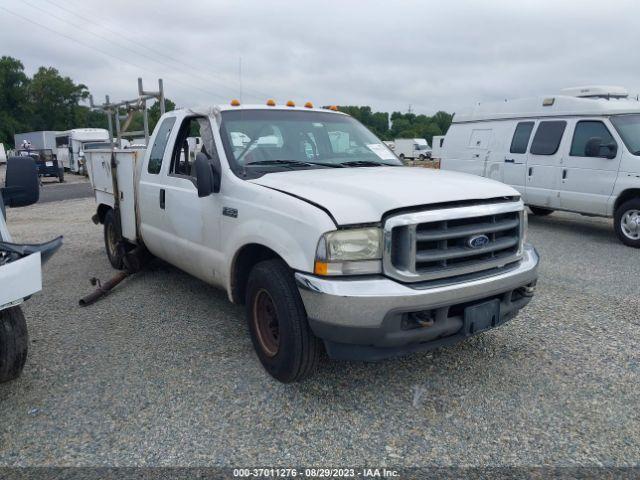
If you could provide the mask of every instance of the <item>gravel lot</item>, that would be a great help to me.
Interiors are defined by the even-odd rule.
[[[9,211],[9,226],[16,240],[37,241],[65,234],[65,246],[44,268],[45,289],[24,305],[31,333],[30,356],[22,378],[0,387],[0,465],[176,465],[189,466],[222,465],[467,465],[637,465],[640,460],[640,318],[639,276],[640,252],[621,245],[611,231],[610,221],[557,213],[545,218],[532,218],[529,237],[543,258],[537,296],[525,311],[504,327],[436,352],[371,364],[324,362],[316,376],[304,384],[281,386],[265,374],[252,349],[241,308],[228,304],[226,295],[161,262],[129,280],[104,300],[84,310],[77,306],[78,299],[92,289],[87,280],[94,275],[106,280],[113,274],[102,248],[102,229],[92,224],[93,200],[81,199]],[[50,217],[52,206],[59,215]]]

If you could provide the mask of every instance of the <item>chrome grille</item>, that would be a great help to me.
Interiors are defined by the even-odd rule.
[[[402,281],[410,282],[432,280],[453,277],[501,267],[519,260],[522,255],[523,225],[524,206],[521,201],[504,202],[425,211],[402,214],[391,217],[385,222],[384,233],[384,268],[386,274]]]

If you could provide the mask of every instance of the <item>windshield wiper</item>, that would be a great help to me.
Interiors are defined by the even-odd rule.
[[[297,165],[310,166],[313,164],[306,162],[291,160],[262,160],[260,161],[256,161],[247,163],[246,166],[251,165]]]
[[[328,163],[314,162],[309,162],[293,160],[263,160],[247,163],[246,166],[251,165],[279,165],[294,166],[298,165],[305,166],[323,166],[336,168],[337,166],[338,168],[342,165]]]
[[[372,161],[363,160],[359,160],[357,161],[352,161],[342,162],[341,164],[342,166],[351,167],[358,167],[379,166],[395,166],[391,164],[390,164]]]

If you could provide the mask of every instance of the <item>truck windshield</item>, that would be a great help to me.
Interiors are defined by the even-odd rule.
[[[626,115],[618,115],[610,117],[612,123],[622,138],[622,139],[626,146],[633,155],[640,156],[640,114],[630,114]]]
[[[291,110],[236,110],[222,112],[221,134],[226,153],[235,171],[262,170],[273,171],[300,168],[326,168],[371,166],[386,165],[398,166],[402,164],[388,147],[361,124],[349,116],[327,112]]]

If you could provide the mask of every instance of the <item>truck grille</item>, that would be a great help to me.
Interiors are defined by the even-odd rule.
[[[384,268],[386,274],[401,281],[412,282],[449,278],[502,267],[519,260],[522,255],[524,205],[521,201],[511,201],[407,213],[391,217],[386,220],[384,230]]]

